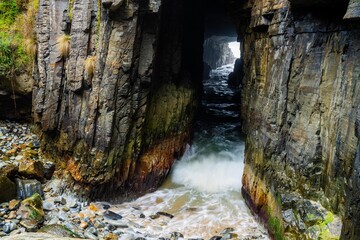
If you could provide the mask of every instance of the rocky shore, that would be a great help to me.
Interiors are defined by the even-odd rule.
[[[135,204],[127,204],[126,212],[117,205],[101,202],[90,202],[86,199],[79,198],[72,194],[70,189],[66,189],[65,178],[58,179],[54,173],[55,165],[44,158],[39,150],[40,145],[38,137],[31,133],[29,125],[3,121],[0,124],[0,192],[0,237],[7,239],[65,239],[70,238],[93,239],[184,239],[183,233],[178,232],[166,233],[162,236],[149,234],[144,230],[150,226],[158,230],[165,229],[170,225],[174,216],[166,212],[150,212]],[[267,239],[266,234],[257,229],[253,229],[253,235],[246,237],[238,237],[233,228],[229,227],[224,229],[210,239]],[[163,199],[157,199],[160,203]]]

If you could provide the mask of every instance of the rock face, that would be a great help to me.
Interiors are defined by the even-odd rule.
[[[344,17],[344,19],[359,19],[360,17],[360,1],[356,0],[351,0],[349,3],[347,11]]]
[[[16,187],[15,183],[10,180],[7,175],[1,172],[0,173],[0,190],[1,194],[0,196],[0,200],[1,204],[3,202],[9,201],[15,198],[16,196]]]
[[[147,1],[94,1],[40,0],[39,17],[37,22],[38,50],[36,81],[33,97],[33,107],[35,122],[43,133],[43,151],[56,159],[62,159],[57,163],[70,172],[73,179],[87,189],[93,198],[113,195],[138,193],[157,187],[167,174],[175,158],[181,155],[189,136],[189,129],[196,102],[196,93],[202,73],[202,29],[201,21],[193,22],[199,15],[199,6],[188,1],[155,0]],[[59,36],[69,41],[69,55],[61,53]],[[183,11],[188,12],[187,16],[183,15]],[[88,63],[95,63],[93,67]]]
[[[355,135],[355,122],[360,101],[360,28],[359,22],[342,20],[348,3],[340,1],[314,1],[276,0],[266,1],[259,0],[243,2],[241,14],[238,18],[240,35],[244,44],[244,75],[242,84],[241,105],[242,119],[247,137],[245,159],[246,164],[243,177],[243,191],[253,209],[265,219],[275,238],[280,239],[282,235],[294,240],[298,235],[303,239],[329,239],[340,235],[340,226],[334,227],[336,215],[340,217],[347,216],[343,229],[344,239],[356,239],[350,237],[359,236],[358,225],[359,221],[358,210],[359,197],[358,190],[358,156],[354,162],[358,146],[358,139]],[[329,8],[337,8],[337,12],[320,13],[316,10],[319,4],[327,4]],[[318,207],[312,200],[316,201],[322,205]],[[314,216],[319,216],[318,220],[314,221]],[[346,205],[351,212],[345,209]]]
[[[0,120],[5,118],[10,119],[18,119],[20,118],[25,119],[29,119],[31,115],[31,99],[33,83],[33,78],[27,73],[16,75],[13,79],[9,79],[4,77],[0,77]]]
[[[215,69],[224,65],[232,64],[235,62],[235,58],[228,44],[230,42],[236,41],[236,38],[233,38],[221,36],[213,36],[211,37],[206,39],[203,46],[204,48],[204,62],[208,64],[212,69]]]

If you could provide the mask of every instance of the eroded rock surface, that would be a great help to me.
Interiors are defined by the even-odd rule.
[[[43,134],[44,152],[56,159],[61,159],[64,170],[69,171],[74,180],[84,186],[93,197],[102,197],[119,193],[138,193],[157,187],[167,174],[175,158],[181,156],[189,136],[189,129],[196,101],[196,89],[201,79],[202,69],[201,53],[202,33],[201,23],[192,23],[191,16],[197,17],[199,13],[197,4],[167,0],[163,1],[74,1],[73,6],[67,1],[41,0],[37,24],[38,46],[38,77],[33,96],[35,120]],[[68,35],[70,40],[70,51],[68,57],[60,53],[57,38],[63,35]],[[181,9],[190,14],[185,17]],[[95,68],[89,67],[90,60]]]
[[[358,145],[358,139],[355,135],[355,122],[360,101],[359,77],[360,61],[360,30],[358,22],[343,20],[347,4],[332,0],[328,7],[337,7],[337,12],[319,13],[316,6],[329,3],[322,1],[287,1],[281,0],[245,2],[239,23],[249,22],[247,26],[238,25],[243,33],[244,51],[244,77],[242,83],[241,105],[243,126],[247,136],[246,165],[243,177],[243,190],[251,205],[256,212],[265,218],[274,236],[278,238],[283,235],[289,238],[313,239],[314,235],[326,239],[340,235],[340,228],[330,227],[325,231],[315,225],[321,222],[323,226],[330,226],[331,218],[326,218],[326,214],[316,221],[311,220],[317,214],[311,213],[312,204],[303,209],[304,213],[299,212],[298,205],[305,201],[309,203],[313,200],[321,203],[322,207],[341,218],[346,214],[345,206],[347,201],[359,201],[358,194],[354,191],[346,193],[347,188],[354,186],[348,178],[352,175],[354,161]],[[295,193],[300,196],[289,202],[283,202]]]

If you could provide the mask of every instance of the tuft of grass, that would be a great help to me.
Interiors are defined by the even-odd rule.
[[[70,43],[71,39],[70,35],[64,34],[62,35],[60,35],[57,39],[57,47],[60,57],[65,59],[66,58],[69,56],[70,48]]]
[[[28,55],[32,58],[36,58],[35,57],[37,53],[37,44],[35,39],[31,38],[27,39],[26,38],[24,42],[25,48],[25,50]]]
[[[84,67],[85,75],[90,79],[94,75],[95,69],[95,62],[96,56],[91,56],[87,58],[84,63]]]

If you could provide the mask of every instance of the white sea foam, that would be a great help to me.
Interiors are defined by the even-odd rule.
[[[174,183],[183,185],[187,187],[194,188],[200,191],[211,192],[222,192],[230,190],[240,191],[241,187],[241,179],[243,167],[243,150],[239,150],[234,153],[224,151],[207,155],[191,156],[177,163],[172,174],[172,180]]]

